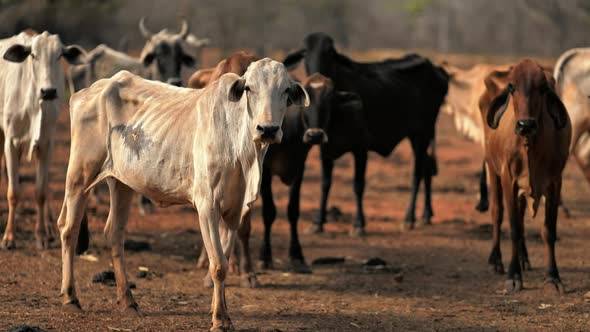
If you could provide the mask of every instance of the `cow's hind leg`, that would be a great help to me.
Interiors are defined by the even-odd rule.
[[[564,294],[565,290],[560,278],[555,257],[555,242],[557,237],[556,228],[558,212],[558,208],[560,200],[561,184],[561,179],[559,183],[552,185],[546,198],[545,213],[545,220],[542,235],[546,251],[545,256],[547,269],[545,276],[545,291],[555,293]]]
[[[134,192],[128,186],[113,178],[108,178],[107,183],[109,187],[110,197],[110,210],[104,232],[107,239],[111,246],[112,263],[115,274],[117,286],[117,302],[124,312],[133,315],[138,315],[138,306],[134,299],[130,289],[125,269],[124,252],[124,245],[125,229],[128,219],[130,207]]]
[[[212,201],[203,199],[203,202],[196,206],[199,216],[200,227],[203,240],[209,259],[209,272],[213,281],[214,288],[212,300],[212,324],[211,331],[226,331],[233,328],[232,326],[225,301],[225,280],[228,269],[228,261],[224,253],[224,249],[221,242],[219,225],[221,218],[219,207],[215,206]]]
[[[416,219],[415,214],[417,195],[419,191],[420,185],[422,179],[426,153],[425,152],[425,148],[420,145],[419,142],[411,141],[413,151],[415,159],[413,175],[412,181],[410,202],[406,211],[404,222],[402,225],[402,230],[410,230],[414,228]]]
[[[20,154],[18,148],[14,146],[10,140],[6,140],[4,146],[8,179],[7,197],[8,203],[8,216],[5,230],[3,238],[0,244],[0,248],[5,249],[13,249],[16,247],[15,242],[15,226],[16,210],[19,198],[20,190],[19,176],[18,171]]]
[[[365,184],[365,177],[367,161],[367,150],[354,153],[355,167],[354,180],[354,184],[353,184],[356,201],[357,214],[355,220],[351,234],[356,236],[360,236],[365,235],[365,218],[363,208],[363,199]]]
[[[81,170],[76,171],[70,166],[68,169],[63,205],[58,220],[58,226],[60,233],[62,252],[62,281],[61,292],[62,300],[66,310],[77,311],[81,310],[79,302],[76,295],[74,273],[74,256],[80,230],[81,223],[86,205],[87,195],[84,191],[85,187],[88,183],[85,178]]]

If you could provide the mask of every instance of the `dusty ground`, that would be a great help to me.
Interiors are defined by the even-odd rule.
[[[279,216],[274,228],[274,248],[277,270],[259,272],[261,286],[258,290],[239,288],[236,275],[229,276],[227,297],[230,313],[236,329],[246,331],[336,330],[340,331],[427,330],[562,330],[573,331],[590,330],[590,303],[584,302],[583,295],[590,290],[590,188],[573,162],[568,165],[565,175],[564,198],[574,214],[570,220],[560,217],[558,228],[557,259],[567,292],[561,299],[543,295],[543,251],[540,235],[541,218],[527,221],[527,237],[533,270],[524,275],[525,290],[516,295],[502,295],[504,277],[491,273],[486,262],[491,247],[489,215],[474,212],[481,153],[476,145],[463,141],[455,132],[448,117],[442,114],[439,124],[438,137],[439,176],[434,181],[435,225],[403,234],[400,225],[409,196],[410,171],[412,163],[409,145],[405,142],[387,160],[372,154],[368,169],[365,209],[368,223],[368,236],[362,239],[348,237],[348,231],[355,211],[351,180],[352,160],[348,155],[337,163],[330,204],[344,212],[339,221],[330,220],[326,235],[301,235],[308,263],[319,257],[344,256],[345,264],[313,268],[313,275],[296,275],[282,271],[287,252],[288,230],[285,216],[287,188],[274,179]],[[75,261],[78,292],[85,314],[74,315],[62,313],[59,296],[60,252],[57,248],[40,253],[33,248],[32,231],[34,217],[32,167],[24,169],[25,193],[19,218],[18,250],[0,253],[0,331],[19,324],[36,325],[50,331],[169,331],[206,330],[210,323],[209,311],[211,291],[202,287],[203,271],[194,267],[202,243],[194,215],[189,209],[178,207],[160,209],[153,215],[143,218],[133,209],[128,229],[129,238],[151,242],[153,250],[127,254],[128,273],[138,286],[133,292],[145,316],[139,319],[122,317],[114,307],[115,288],[91,283],[93,274],[109,268],[109,252],[105,246],[101,233],[107,207],[103,206],[91,221],[93,254],[99,258],[99,262]],[[55,160],[52,169],[52,207],[56,216],[61,206],[68,151],[67,113],[62,111]],[[315,149],[309,159],[302,194],[301,232],[305,231],[318,204],[320,186],[318,154]],[[403,272],[403,280],[397,283],[392,272],[367,273],[360,267],[363,260],[376,255]],[[258,209],[254,218],[253,245],[256,255],[261,237],[261,222]],[[139,266],[146,266],[157,275],[147,279],[136,278]],[[506,265],[510,250],[506,221],[503,248]],[[2,219],[6,219],[6,204],[3,197],[0,201]]]

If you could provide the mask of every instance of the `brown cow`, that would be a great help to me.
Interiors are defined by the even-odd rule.
[[[196,72],[189,78],[188,87],[199,89],[207,85],[209,82],[217,80],[222,75],[225,73],[234,73],[239,74],[245,72],[249,64],[259,59],[257,56],[244,51],[238,51],[227,58],[219,62],[215,68],[203,69]]]
[[[532,216],[536,215],[541,198],[545,197],[545,220],[542,235],[546,250],[547,267],[545,284],[547,290],[563,293],[564,289],[560,279],[555,259],[554,246],[556,238],[556,226],[562,181],[562,173],[568,158],[568,149],[571,137],[571,123],[566,110],[556,93],[551,73],[545,70],[532,60],[524,60],[505,71],[494,71],[485,78],[486,90],[480,99],[479,105],[484,124],[485,155],[490,181],[490,195],[493,226],[493,245],[489,260],[496,272],[504,273],[500,248],[500,229],[503,217],[504,205],[507,209],[510,222],[512,245],[512,254],[506,285],[507,292],[522,290],[521,249],[526,252],[524,245],[524,214],[527,207]]]

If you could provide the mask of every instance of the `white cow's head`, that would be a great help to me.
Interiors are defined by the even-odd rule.
[[[282,138],[281,126],[286,110],[290,105],[309,106],[309,97],[303,86],[291,79],[284,65],[279,62],[266,58],[250,64],[245,74],[234,82],[229,91],[229,100],[236,102],[246,97],[246,105],[248,113],[252,120],[253,128],[251,128],[255,141],[261,141],[267,143],[280,143]]]
[[[63,69],[60,63],[60,59],[63,58],[71,64],[81,64],[85,55],[83,49],[76,45],[66,46],[63,45],[58,35],[49,34],[47,31],[32,37],[30,43],[14,44],[7,48],[3,55],[5,60],[30,66],[34,77],[32,84],[35,86],[39,101],[50,101],[60,97],[59,92],[63,91],[64,79]]]

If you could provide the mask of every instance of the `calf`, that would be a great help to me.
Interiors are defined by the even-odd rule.
[[[244,75],[226,74],[203,90],[185,89],[145,80],[127,72],[121,72],[109,79],[101,80],[71,97],[72,139],[63,206],[58,222],[62,243],[63,278],[61,291],[64,305],[70,309],[79,311],[80,307],[75,289],[73,265],[73,251],[90,187],[105,179],[110,189],[111,207],[105,228],[105,234],[112,247],[113,266],[117,281],[117,300],[125,311],[135,315],[139,309],[129,289],[124,264],[124,231],[133,190],[163,205],[191,203],[197,211],[203,240],[209,259],[209,270],[214,287],[212,306],[212,331],[226,330],[232,328],[225,300],[225,279],[228,264],[226,256],[231,252],[237,231],[258,195],[262,169],[262,161],[269,144],[281,142],[281,126],[288,104],[305,105],[310,101],[304,89],[290,78],[284,66],[267,58],[251,64]]]
[[[1,132],[0,139],[6,161],[8,180],[7,198],[9,211],[5,232],[0,244],[0,248],[11,249],[15,247],[15,214],[20,195],[19,172],[21,156],[25,153],[29,160],[36,159],[36,192],[35,199],[37,210],[37,217],[35,229],[36,246],[40,249],[47,248],[53,235],[53,228],[48,200],[49,166],[53,148],[54,132],[59,111],[62,105],[60,100],[64,95],[64,74],[60,62],[62,58],[73,64],[80,63],[85,54],[79,46],[64,46],[58,36],[44,32],[40,34],[24,32],[10,38],[0,40],[0,53],[3,57],[0,61],[0,114],[2,118],[0,125]]]
[[[410,55],[400,59],[371,63],[362,63],[356,62],[337,52],[332,38],[322,33],[315,33],[305,37],[304,48],[289,55],[283,62],[288,67],[295,66],[300,60],[304,60],[307,73],[320,73],[332,79],[335,89],[357,93],[362,100],[364,113],[361,122],[334,113],[334,118],[343,117],[337,121],[346,126],[364,125],[369,134],[366,140],[349,135],[333,137],[328,143],[322,146],[322,195],[319,214],[315,221],[315,232],[322,232],[326,217],[327,198],[331,186],[332,172],[334,161],[346,152],[352,152],[355,160],[354,188],[357,204],[357,213],[352,232],[357,235],[364,235],[365,219],[362,200],[365,184],[365,174],[368,150],[374,151],[383,156],[388,156],[402,139],[409,138],[413,149],[415,160],[411,199],[406,214],[404,226],[410,229],[414,227],[415,219],[415,204],[420,184],[423,178],[425,186],[425,199],[423,223],[430,224],[433,213],[431,202],[431,179],[437,172],[434,148],[436,119],[447,92],[448,77],[445,71],[435,66],[427,59],[417,55]]]
[[[546,250],[547,269],[545,283],[547,290],[564,292],[555,260],[554,247],[556,236],[556,228],[562,181],[562,173],[568,158],[568,152],[571,136],[571,126],[568,114],[554,89],[554,82],[549,72],[531,60],[524,60],[508,70],[491,72],[485,79],[486,90],[480,99],[479,106],[484,124],[485,155],[490,181],[491,214],[493,225],[493,245],[489,260],[495,271],[500,273],[504,272],[500,248],[500,232],[504,208],[508,211],[511,233],[512,253],[505,290],[512,292],[522,290],[522,272],[523,254],[527,252],[524,243],[524,214],[527,207],[531,214],[535,217],[541,198],[545,197],[545,220],[542,235]]]

